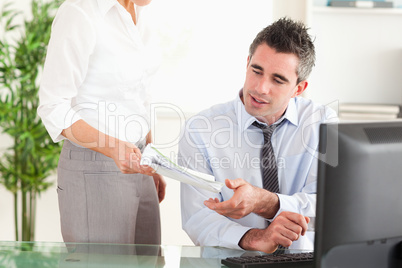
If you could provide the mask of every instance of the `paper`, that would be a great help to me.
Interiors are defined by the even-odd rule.
[[[143,152],[140,164],[143,165],[147,165],[151,167],[159,174],[182,182],[190,185],[217,193],[219,193],[224,184],[220,182],[215,181],[214,176],[185,168],[176,164],[167,157],[165,156],[159,151],[151,143],[146,146]]]

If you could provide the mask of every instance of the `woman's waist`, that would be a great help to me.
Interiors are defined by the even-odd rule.
[[[65,140],[63,146],[61,154],[61,158],[80,161],[99,161],[114,162],[113,159],[97,151],[90,149],[91,147],[87,148],[77,144],[69,140]],[[145,139],[141,140],[134,144],[142,151],[145,147],[146,143]],[[103,144],[96,144],[97,148],[104,146],[106,147],[106,144],[102,145]],[[95,144],[88,144],[88,146],[95,146]],[[107,146],[119,146],[115,145],[110,144]],[[126,148],[121,148],[124,149]]]

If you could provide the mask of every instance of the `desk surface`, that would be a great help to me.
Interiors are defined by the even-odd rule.
[[[245,253],[242,251],[210,247],[176,246],[134,245],[106,244],[57,243],[49,242],[13,242],[0,242],[0,267],[8,267],[6,268],[19,267],[41,268],[48,267],[72,268],[81,267],[164,267],[168,268],[172,267],[221,267],[220,259],[229,256],[237,256]]]
[[[246,254],[255,255],[263,253],[258,252],[248,252],[223,248],[215,247],[175,246],[133,245],[107,244],[58,243],[52,242],[26,242],[0,241],[0,267],[14,268],[12,267],[49,268],[57,267],[62,268],[93,267],[163,267],[167,268],[186,267],[221,267],[221,259],[228,257],[239,256]]]

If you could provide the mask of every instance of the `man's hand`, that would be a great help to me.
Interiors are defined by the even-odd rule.
[[[281,245],[288,248],[292,243],[300,238],[300,236],[304,236],[307,230],[307,226],[310,220],[309,218],[297,213],[285,211],[276,217],[266,229],[250,229],[242,238],[239,243],[239,246],[246,250],[254,250],[269,253],[273,252]]]
[[[154,181],[159,200],[159,204],[160,203],[164,200],[165,196],[166,187],[166,183],[163,177],[163,176],[160,175],[156,173],[153,176]]]
[[[229,200],[221,202],[216,198],[204,201],[204,205],[222,215],[236,219],[239,219],[246,216],[252,212],[257,214],[266,218],[270,218],[274,217],[279,208],[279,199],[277,195],[268,191],[252,185],[242,179],[231,180],[227,179],[225,181],[226,186],[234,191],[234,195]]]

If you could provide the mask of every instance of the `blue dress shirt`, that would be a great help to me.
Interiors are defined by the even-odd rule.
[[[179,143],[178,163],[185,167],[213,175],[217,181],[224,182],[226,178],[231,179],[241,178],[258,187],[262,187],[262,179],[260,165],[260,153],[263,142],[262,130],[252,125],[256,118],[247,113],[241,99],[238,95],[235,100],[222,104],[216,105],[190,118],[186,123],[184,134]],[[291,98],[284,116],[276,122],[284,120],[272,135],[272,143],[278,165],[278,172],[280,209],[275,217],[283,211],[297,212],[306,216],[315,217],[316,190],[318,154],[319,126],[322,122],[337,121],[337,115],[333,110],[325,106],[319,105],[301,97]],[[217,194],[182,183],[181,188],[182,227],[196,245],[207,246],[218,246],[239,249],[238,243],[244,234],[251,228],[266,228],[272,219],[266,219],[256,214],[252,213],[240,219],[234,219],[223,216],[204,206],[203,202],[210,198],[217,198],[222,201],[230,199],[234,191],[224,186],[221,192]],[[314,232],[308,231],[306,235],[293,243],[291,248],[308,249],[313,249],[314,241]]]

